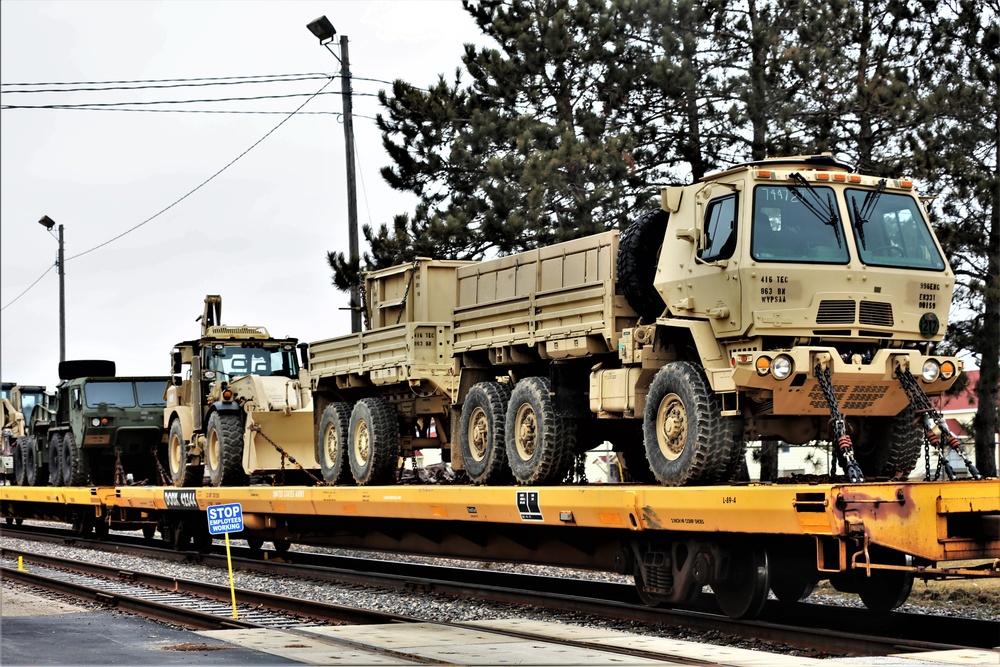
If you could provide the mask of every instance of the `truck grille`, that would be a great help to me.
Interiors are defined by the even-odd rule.
[[[890,303],[879,302],[861,301],[860,303],[859,316],[861,324],[880,326],[893,326],[894,322],[893,318],[892,307]]]
[[[817,324],[851,324],[855,323],[856,303],[854,300],[822,300],[820,303],[816,321]]]

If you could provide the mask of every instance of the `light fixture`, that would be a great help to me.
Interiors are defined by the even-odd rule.
[[[324,15],[307,24],[308,29],[320,40],[320,44],[323,45],[331,41],[336,34],[336,30],[327,17]]]

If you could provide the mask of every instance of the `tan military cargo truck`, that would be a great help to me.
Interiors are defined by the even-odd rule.
[[[166,391],[163,424],[168,434],[168,453],[171,478],[175,486],[201,486],[205,476],[213,486],[244,484],[252,477],[290,477],[286,481],[308,482],[306,475],[317,475],[319,466],[313,455],[312,402],[307,374],[300,367],[297,357],[297,340],[293,338],[272,338],[264,327],[243,325],[233,326],[221,324],[222,301],[220,296],[208,295],[201,319],[201,335],[199,339],[179,343],[172,351],[172,379]]]
[[[364,289],[372,312],[405,310],[406,318],[375,318],[369,331],[311,345],[318,454],[329,482],[345,481],[342,454],[347,453],[357,483],[386,481],[405,440],[424,447],[437,440],[476,483],[554,484],[565,478],[576,455],[608,440],[620,451],[634,479],[672,485],[720,483],[731,480],[744,456],[745,442],[778,439],[793,444],[827,440],[850,479],[907,476],[915,464],[926,432],[935,444],[944,422],[920,411],[921,429],[913,423],[928,397],[948,389],[962,369],[959,360],[932,354],[945,331],[954,278],[910,181],[862,175],[827,155],[772,159],[738,166],[690,185],[663,189],[661,208],[643,216],[620,235],[614,231],[490,261],[447,265],[434,283],[425,278],[431,259],[369,275]],[[450,313],[409,310],[409,288]],[[362,454],[379,465],[380,475],[358,475]],[[429,416],[436,438],[420,437]],[[417,358],[431,350],[437,351],[423,366]]]

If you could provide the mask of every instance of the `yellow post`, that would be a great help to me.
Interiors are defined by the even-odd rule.
[[[18,570],[21,571],[25,571],[25,569],[23,563],[23,556],[19,555],[17,561],[18,559]]]
[[[225,541],[229,574],[229,578],[232,598],[233,618],[238,620],[234,582],[233,571],[231,559],[229,533],[225,532]]]

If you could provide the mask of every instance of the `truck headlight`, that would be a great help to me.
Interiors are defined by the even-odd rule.
[[[100,426],[101,422],[99,418],[95,417],[91,421],[92,426],[96,427]]]
[[[924,362],[922,370],[922,377],[925,382],[930,383],[938,379],[941,373],[941,366],[935,359],[929,359]]]
[[[792,359],[785,355],[779,355],[774,359],[771,370],[772,375],[779,380],[787,379],[794,372],[794,365]]]

